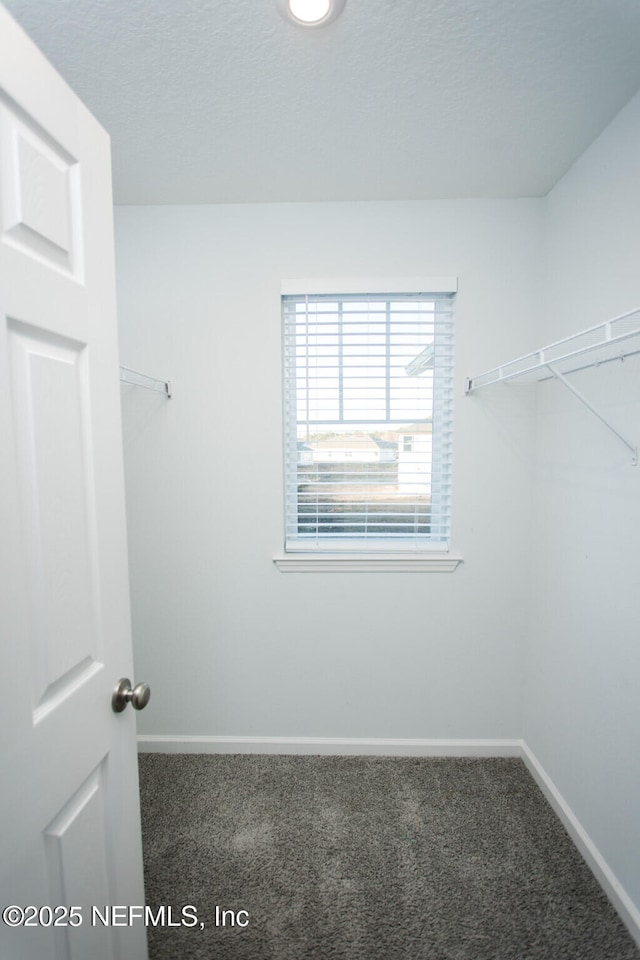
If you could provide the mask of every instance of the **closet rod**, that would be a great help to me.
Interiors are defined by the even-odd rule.
[[[622,351],[611,356],[596,360],[586,364],[569,368],[563,371],[565,375],[572,373],[580,372],[587,369],[591,369],[595,367],[599,367],[608,363],[617,362],[623,362],[628,358],[635,356],[640,355],[640,349],[629,351]],[[537,382],[543,382],[554,378],[550,372],[548,376],[540,376]]]
[[[120,381],[163,393],[168,398],[172,398],[172,386],[171,381],[166,381],[140,373],[124,366],[120,366]]]

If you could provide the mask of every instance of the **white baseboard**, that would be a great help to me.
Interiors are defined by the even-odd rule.
[[[520,740],[500,739],[493,740],[362,738],[278,737],[250,737],[166,736],[138,735],[138,752],[189,753],[212,753],[338,755],[425,756],[467,756],[492,757],[499,756],[518,757],[522,754]]]
[[[521,756],[528,769],[559,818],[576,846],[637,944],[640,946],[640,911],[633,902],[564,798],[527,744],[522,740]]]
[[[566,801],[534,754],[522,739],[496,739],[492,740],[470,739],[318,738],[314,737],[180,736],[138,735],[138,751],[144,753],[261,754],[415,756],[426,757],[517,757],[522,759],[634,939],[640,947],[640,911],[633,902]]]

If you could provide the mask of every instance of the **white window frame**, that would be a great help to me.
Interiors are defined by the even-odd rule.
[[[335,572],[372,570],[389,571],[417,571],[450,572],[456,569],[462,558],[451,555],[449,543],[409,539],[394,541],[392,547],[383,541],[321,541],[301,539],[285,542],[285,551],[272,558],[280,571]],[[430,295],[457,293],[457,277],[406,277],[402,278],[323,278],[283,280],[281,284],[281,297],[326,294],[338,297],[349,295],[419,294]],[[287,505],[285,501],[285,517],[287,512]]]

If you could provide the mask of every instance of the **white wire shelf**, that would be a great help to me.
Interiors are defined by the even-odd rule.
[[[120,380],[130,384],[163,393],[168,398],[172,398],[172,386],[171,381],[166,381],[146,375],[120,365]]]
[[[568,380],[566,375],[614,361],[622,361],[629,357],[640,354],[640,307],[619,316],[472,377],[466,378],[465,393],[469,394],[490,385],[518,380],[526,382],[554,379],[560,382],[610,430],[631,452],[633,465],[638,463],[637,448]]]
[[[527,381],[544,380],[554,375],[550,370],[550,364],[562,373],[567,374],[615,360],[620,360],[640,352],[640,307],[615,318],[553,343],[466,380],[465,392],[469,393],[486,386],[516,379]]]

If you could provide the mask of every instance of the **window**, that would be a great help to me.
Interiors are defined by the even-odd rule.
[[[283,293],[286,551],[355,551],[360,552],[447,549],[450,525],[453,380],[453,313],[455,281],[437,283],[436,292],[332,293]]]

